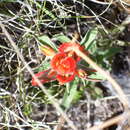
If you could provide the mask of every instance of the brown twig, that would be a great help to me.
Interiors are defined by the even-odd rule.
[[[106,78],[113,86],[116,91],[117,91],[118,97],[122,103],[125,109],[128,109],[129,108],[129,104],[128,100],[126,96],[122,90],[120,85],[110,76],[111,75],[104,71],[102,68],[101,68],[93,61],[87,56],[77,48],[73,48],[76,53],[80,56],[89,64],[96,70]]]
[[[12,39],[10,35],[3,24],[2,23],[0,20],[0,26],[3,32],[7,38],[14,49],[21,60],[30,74],[32,75],[32,78],[33,76],[36,82],[37,82],[39,86],[42,90],[48,97],[50,101],[51,101],[53,105],[61,115],[62,115],[69,125],[73,130],[77,130],[77,129],[74,125],[72,121],[71,121],[60,107],[58,102],[53,96],[49,94],[45,87],[43,86],[39,80],[35,75],[32,70],[29,66],[25,60],[23,56],[20,52],[19,49],[15,43]]]
[[[130,112],[126,112],[122,114],[113,118],[108,120],[104,122],[99,125],[89,128],[89,130],[94,130],[103,129],[115,124],[116,124],[123,120],[128,119],[128,116],[130,116]]]
[[[56,126],[56,130],[62,130],[62,128],[65,122],[65,120],[63,116],[60,116],[58,121],[58,125]]]

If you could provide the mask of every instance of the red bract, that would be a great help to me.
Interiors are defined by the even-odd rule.
[[[59,52],[64,52],[68,53],[68,55],[73,57],[76,61],[79,61],[80,60],[80,56],[79,56],[75,53],[75,49],[77,49],[83,52],[88,55],[88,52],[85,50],[84,46],[79,45],[81,44],[75,43],[63,43],[63,44],[59,46]]]
[[[63,75],[65,76],[61,75],[57,75],[56,79],[57,77],[57,80],[61,83],[59,84],[63,84],[71,81],[74,80],[75,76],[75,73],[71,75]]]
[[[73,48],[77,48],[81,51],[85,50],[84,49],[84,47],[76,43],[70,43],[72,42],[68,43],[63,43],[63,44],[59,46],[59,51],[61,52],[65,52],[72,51]]]
[[[75,72],[76,66],[76,62],[72,57],[68,57],[66,53],[59,53],[55,55],[51,61],[51,65],[53,70],[54,70],[59,74],[63,75],[68,74],[73,74]]]
[[[40,81],[40,82],[44,84],[45,83],[56,80],[56,72],[51,70],[52,69],[48,69],[48,70],[43,71],[36,74],[35,75]],[[37,82],[33,76],[32,81],[32,86],[39,86]]]
[[[58,48],[59,52],[57,53],[54,51],[49,47],[44,46],[40,48],[45,55],[50,56],[52,57],[51,62],[51,69],[40,72],[34,75],[42,82],[40,83],[46,83],[57,79],[60,83],[61,84],[63,84],[71,81],[74,80],[75,76],[78,76],[82,78],[82,77],[86,76],[84,71],[81,71],[83,70],[77,68],[77,63],[80,59],[80,57],[76,54],[74,50],[75,48],[81,50],[79,51],[85,52],[84,47],[79,45],[80,44],[74,43],[64,43]],[[32,80],[32,85],[35,86],[39,86],[37,82],[36,82],[34,78]],[[87,54],[89,53],[87,52],[86,52]]]

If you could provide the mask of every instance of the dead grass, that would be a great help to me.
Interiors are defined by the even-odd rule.
[[[39,52],[37,42],[35,38],[39,35],[43,35],[43,32],[49,35],[53,35],[54,32],[47,30],[55,30],[60,33],[63,29],[65,33],[72,37],[72,34],[68,34],[67,26],[64,20],[59,19],[58,15],[62,15],[62,17],[67,18],[70,13],[76,14],[76,23],[78,32],[82,38],[80,27],[81,18],[80,15],[84,18],[95,18],[100,24],[106,33],[108,33],[102,22],[100,18],[110,7],[113,1],[107,2],[100,2],[95,0],[91,0],[98,4],[107,4],[107,7],[98,15],[92,10],[84,3],[80,1],[75,1],[75,4],[77,3],[91,12],[92,16],[89,15],[79,14],[75,11],[72,11],[72,8],[75,8],[75,5],[70,5],[68,7],[62,3],[50,2],[52,7],[52,11],[50,11],[45,8],[46,2],[42,2],[41,1],[42,5],[35,1],[29,1],[23,2],[19,1],[20,6],[16,13],[15,11],[16,9],[13,10],[8,8],[9,13],[0,13],[0,22],[1,32],[0,36],[3,40],[0,46],[2,51],[0,57],[3,64],[0,66],[1,68],[2,75],[0,75],[0,87],[0,109],[1,107],[0,116],[0,129],[10,129],[8,128],[26,129],[26,128],[35,130],[44,129],[51,130],[53,127],[57,130],[61,130],[62,128],[61,124],[63,125],[66,121],[72,130],[77,130],[76,125],[75,127],[74,122],[69,119],[67,114],[62,110],[60,106],[60,102],[55,98],[56,96],[50,94],[47,89],[47,86],[42,85],[39,80],[35,76],[33,71],[39,68],[43,59],[42,54]],[[103,129],[111,125],[120,123],[124,120],[128,120],[130,115],[129,108],[129,102],[126,95],[123,92],[120,86],[116,83],[114,79],[87,56],[79,50],[72,48],[79,55],[88,63],[95,69],[101,73],[113,86],[113,87],[117,92],[117,97],[122,103],[124,107],[124,113],[116,117],[102,123],[100,125],[89,128],[88,129],[92,130]],[[57,114],[58,119],[52,122],[43,123],[44,119],[42,121],[32,120],[30,116],[35,111],[39,112],[40,104],[44,104],[48,105],[48,102],[52,104],[56,109],[52,110]],[[32,88],[30,82],[30,78],[32,75],[36,80],[39,84],[40,88]],[[49,109],[47,107],[43,113],[43,117],[47,119],[47,114],[49,113]],[[45,97],[37,95],[46,95],[47,100],[42,99]],[[114,26],[119,26],[113,23],[112,23]],[[88,110],[88,116],[90,111]],[[41,27],[44,31],[42,32]]]

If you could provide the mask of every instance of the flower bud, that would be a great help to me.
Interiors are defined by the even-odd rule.
[[[45,45],[41,45],[43,46],[40,46],[40,49],[44,55],[53,57],[56,53],[51,47]]]

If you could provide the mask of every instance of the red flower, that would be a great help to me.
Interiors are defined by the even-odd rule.
[[[63,75],[68,74],[73,74],[75,72],[76,66],[76,62],[72,57],[68,57],[66,53],[59,53],[55,55],[51,61],[51,65],[53,70],[54,70],[59,74]]]
[[[51,62],[51,69],[40,72],[34,75],[42,82],[40,83],[46,83],[57,79],[60,83],[61,84],[63,84],[71,81],[74,80],[75,76],[80,76],[78,77],[84,78],[87,74],[84,73],[86,72],[82,70],[77,68],[77,63],[80,59],[80,57],[75,53],[74,48],[78,48],[81,51],[85,52],[87,54],[89,53],[85,51],[83,46],[78,45],[80,44],[74,43],[64,43],[59,47],[59,51],[56,55],[56,52],[52,50],[52,48],[45,46],[40,47],[42,51],[45,55],[50,56],[52,57]],[[36,82],[34,78],[32,80],[32,85],[34,86],[38,86],[38,83]]]

